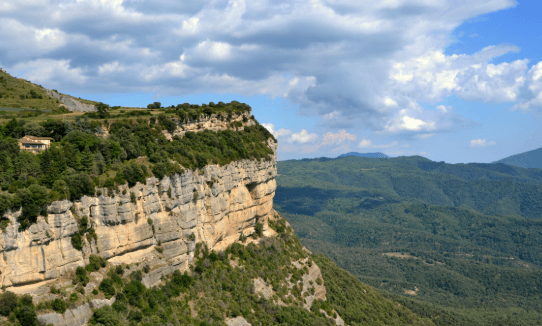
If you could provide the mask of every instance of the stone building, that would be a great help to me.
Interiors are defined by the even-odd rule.
[[[50,147],[50,145],[54,138],[46,137],[38,137],[27,135],[18,140],[18,144],[21,150],[25,150],[32,153],[36,154],[40,153],[46,149]]]

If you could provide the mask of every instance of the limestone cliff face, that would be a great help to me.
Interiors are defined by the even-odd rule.
[[[161,273],[171,272],[171,269],[186,269],[192,258],[196,242],[205,242],[210,248],[219,247],[229,240],[238,238],[240,232],[250,232],[257,222],[262,222],[266,228],[268,217],[273,215],[272,202],[276,186],[276,154],[271,161],[246,160],[233,162],[225,166],[209,165],[201,171],[186,171],[181,175],[163,179],[149,178],[146,185],[138,184],[132,188],[122,187],[114,194],[104,194],[98,197],[84,197],[78,202],[60,201],[52,203],[48,208],[48,217],[38,217],[38,222],[25,231],[19,232],[16,219],[20,212],[6,214],[11,221],[5,231],[0,234],[0,285],[15,286],[56,278],[85,264],[92,253],[113,261],[122,262],[124,258],[137,260],[137,253],[146,254],[158,244],[164,249],[159,258],[166,261],[168,266],[157,271],[154,276],[158,280]],[[90,222],[88,228],[93,227],[97,235],[97,241],[83,239],[84,244],[82,252],[72,247],[71,236],[80,230],[77,220],[86,215]],[[270,141],[269,145],[276,153],[276,143]],[[148,285],[154,284],[153,275],[149,275]]]

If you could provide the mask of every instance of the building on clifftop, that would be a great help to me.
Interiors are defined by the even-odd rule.
[[[49,148],[53,139],[49,137],[38,137],[27,135],[18,140],[18,144],[20,149],[30,152],[34,154],[37,154]]]

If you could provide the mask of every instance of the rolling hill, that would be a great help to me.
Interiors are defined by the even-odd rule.
[[[390,157],[380,152],[374,153],[364,153],[354,152],[350,152],[348,153],[342,154],[338,156],[338,158],[343,157],[351,156],[358,157],[378,158],[388,158]]]
[[[526,168],[537,168],[542,169],[542,148],[514,155],[500,160],[493,163],[500,163],[515,166]]]

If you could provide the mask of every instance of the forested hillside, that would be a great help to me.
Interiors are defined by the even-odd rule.
[[[279,162],[278,169],[276,205],[293,226],[303,243],[311,250],[323,253],[364,282],[391,293],[425,300],[445,307],[488,309],[500,308],[503,313],[515,307],[542,312],[542,257],[541,253],[542,233],[542,170],[517,168],[501,164],[448,164],[435,162],[419,157],[407,157],[384,159],[346,157],[337,159],[321,159]]]
[[[499,163],[526,168],[537,168],[542,169],[542,148],[514,155],[500,160],[494,163]]]

